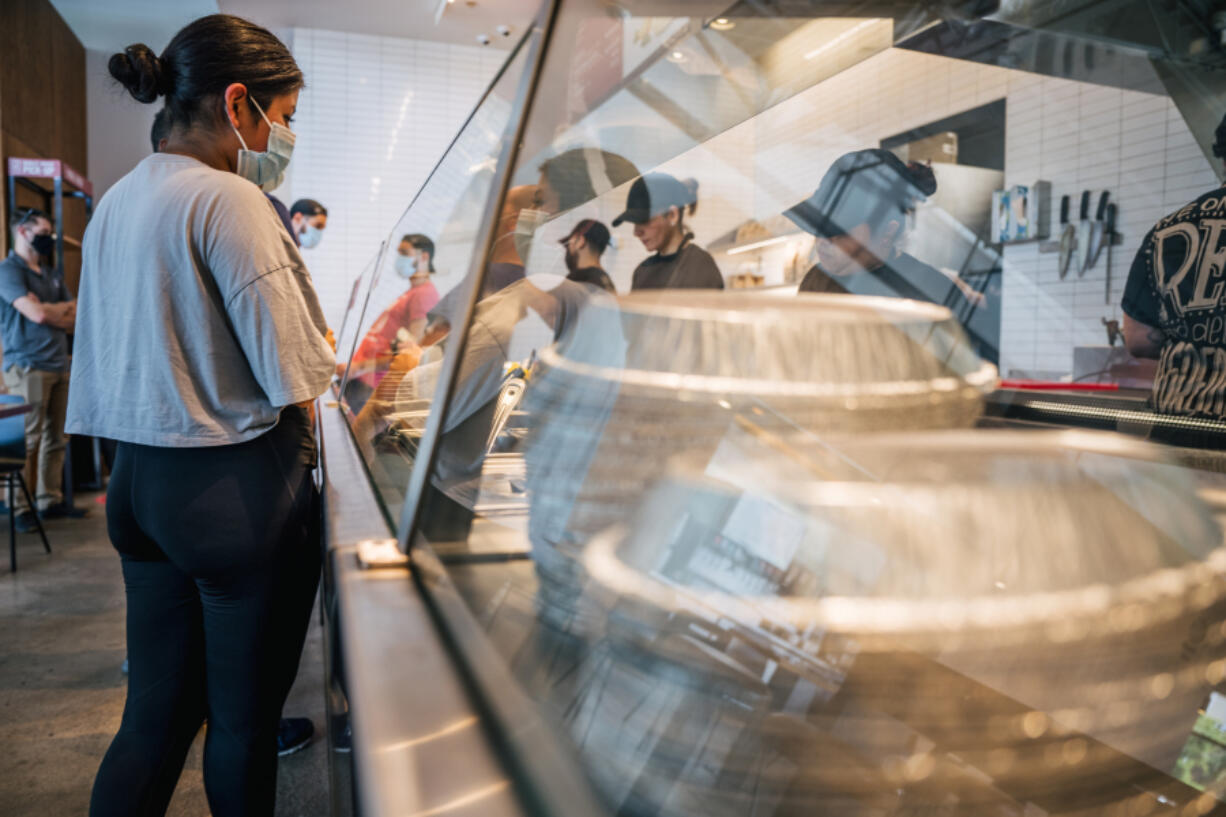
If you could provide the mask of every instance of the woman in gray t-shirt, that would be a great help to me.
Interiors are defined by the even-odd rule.
[[[108,532],[121,560],[127,596],[129,683],[123,721],[96,775],[90,815],[164,814],[189,747],[205,717],[204,784],[213,814],[272,815],[274,807],[277,727],[281,706],[294,679],[320,571],[319,545],[312,522],[318,499],[311,474],[316,458],[308,407],[326,389],[335,364],[323,315],[300,255],[263,193],[279,184],[294,142],[289,126],[304,77],[286,47],[266,29],[229,15],[211,15],[185,26],[159,56],[140,44],[112,57],[108,69],[139,102],[152,103],[163,97],[170,130],[164,150],[145,159],[104,196],[85,236],[67,430],[119,441],[107,499]]]

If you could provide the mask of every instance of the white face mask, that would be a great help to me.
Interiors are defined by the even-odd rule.
[[[394,262],[394,266],[397,273],[403,278],[408,279],[414,276],[417,270],[417,260],[414,256],[406,255],[397,255]]]
[[[270,122],[256,100],[251,96],[251,100],[265,122],[269,124],[270,132],[267,150],[262,152],[248,150],[245,141],[232,122],[230,123],[242,146],[238,153],[236,173],[254,183],[266,193],[276,189],[284,180],[285,171],[289,164],[296,138],[293,132],[282,124]]]
[[[311,249],[317,246],[320,242],[323,234],[323,230],[314,226],[308,225],[303,233],[300,237],[301,246],[305,249]]]
[[[535,231],[549,219],[550,215],[547,211],[528,209],[524,209],[519,212],[513,238],[517,253],[526,267],[528,263]]]

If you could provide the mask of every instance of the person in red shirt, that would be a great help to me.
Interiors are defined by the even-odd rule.
[[[376,319],[353,355],[351,377],[361,377],[366,381],[368,375],[375,375],[370,385],[377,385],[378,370],[385,369],[390,357],[419,343],[426,328],[427,314],[439,302],[439,295],[429,276],[434,272],[433,259],[435,247],[431,239],[421,234],[407,234],[401,240],[394,263],[397,273],[410,282],[410,288]]]

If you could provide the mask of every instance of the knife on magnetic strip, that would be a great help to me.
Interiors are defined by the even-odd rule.
[[[1077,259],[1078,274],[1079,278],[1084,272],[1088,259],[1093,226],[1090,216],[1090,199],[1091,195],[1089,189],[1082,192],[1080,207],[1080,218],[1078,226]]]
[[[1105,191],[1101,193],[1096,211],[1095,220],[1092,226],[1091,243],[1086,264],[1086,269],[1094,267],[1102,250],[1104,242],[1106,216],[1109,196],[1109,192]]]
[[[1076,243],[1076,229],[1069,219],[1070,213],[1070,196],[1066,195],[1061,197],[1060,216],[1061,232],[1059,242],[1059,279],[1064,279],[1067,274]]]

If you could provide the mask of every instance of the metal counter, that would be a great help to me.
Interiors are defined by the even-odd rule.
[[[324,591],[326,671],[332,814],[360,814],[371,817],[435,814],[512,817],[524,814],[511,782],[489,741],[484,723],[407,565],[362,568],[357,557],[358,542],[385,539],[392,535],[347,427],[335,407],[324,407],[320,417],[324,503],[326,561]],[[352,755],[345,752],[346,724],[351,724]]]

